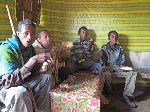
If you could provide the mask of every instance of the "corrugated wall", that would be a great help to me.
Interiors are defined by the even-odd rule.
[[[87,26],[90,30],[93,37],[96,41],[97,46],[99,47],[107,42],[107,33],[111,30],[117,30],[120,35],[120,42],[127,50],[134,51],[150,51],[150,0],[118,0],[120,1],[112,0],[111,1],[105,0],[86,0],[82,1],[78,0],[41,0],[41,23],[39,28],[38,26],[38,30],[42,29],[46,29],[52,32],[53,35],[58,44],[65,40],[70,40],[74,39],[78,37],[77,31],[80,26]],[[15,0],[1,0],[0,3],[0,39],[7,37],[11,35],[11,28],[9,22],[5,5],[8,4],[10,9],[11,14],[16,27],[15,6]]]
[[[0,0],[0,40],[1,40],[7,37],[11,36],[12,32],[11,27],[8,16],[6,7],[6,3],[9,7],[9,8],[13,22],[15,27],[16,27],[16,20],[15,11],[16,7],[15,9],[16,3],[15,5],[15,0]]]
[[[62,0],[42,0],[42,7],[41,24],[47,28],[53,33],[55,38],[59,41],[63,41],[65,39],[70,40],[74,39],[78,37],[77,32],[78,28],[83,25],[88,27],[92,32],[92,34],[96,40],[96,44],[97,44],[99,48],[100,46],[107,42],[107,33],[111,30],[117,30],[120,35],[120,43],[127,49],[125,50],[136,51],[150,51],[150,1],[148,0],[121,0],[119,1],[113,0]]]
[[[45,1],[41,1],[41,27],[49,30],[53,36],[56,42],[56,45],[58,45],[63,41],[67,39],[68,41],[68,36],[69,38],[72,34],[71,31],[75,32],[74,29],[69,27],[68,25],[70,24],[68,20],[67,19],[68,14],[65,12],[61,12],[63,9],[68,7],[67,2],[68,1],[61,1],[60,3],[56,3],[60,1],[48,0],[43,0]],[[73,27],[75,27],[74,25]]]

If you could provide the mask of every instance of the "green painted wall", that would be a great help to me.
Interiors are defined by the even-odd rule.
[[[78,27],[85,26],[90,29],[92,37],[96,40],[96,46],[100,47],[107,42],[107,33],[111,30],[117,30],[120,35],[120,40],[119,42],[123,45],[126,50],[133,51],[150,51],[150,0],[117,0],[119,1],[113,0],[110,1],[106,0],[86,0],[82,1],[78,0],[41,0],[41,22],[37,29],[46,29],[50,31],[57,42],[57,45],[61,43],[62,41],[67,40],[72,40],[78,37],[77,33]],[[16,29],[17,29],[16,25],[17,25],[16,21],[15,12],[15,0],[1,0],[0,3],[0,40],[11,35],[11,28],[9,22],[5,5],[8,4],[10,9],[11,15]]]
[[[64,40],[70,40],[74,39],[78,37],[77,32],[78,28],[82,26],[86,26],[87,28],[91,29],[92,33],[92,34],[96,40],[96,43],[99,48],[102,45],[107,42],[107,33],[111,30],[116,30],[120,35],[120,43],[124,46],[126,50],[135,51],[150,51],[150,1],[148,0],[117,0],[119,1],[113,0],[110,1],[106,0],[86,0],[82,1],[78,0],[42,0],[42,6],[41,25],[45,26],[47,29],[51,31],[58,42],[58,43]]]
[[[6,3],[9,7],[9,8],[11,15],[15,28],[16,28],[17,23],[16,22],[15,9],[16,3],[15,5],[15,0],[0,0],[0,40],[1,40],[7,37],[11,36],[12,32],[11,27],[9,20],[7,11],[6,7]]]

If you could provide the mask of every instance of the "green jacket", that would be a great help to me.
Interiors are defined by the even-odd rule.
[[[0,44],[0,66],[1,70],[0,75],[1,76],[5,74],[10,73],[16,70],[16,69],[20,69],[23,65],[22,62],[26,63],[31,57],[35,55],[35,51],[33,47],[31,46],[25,49],[24,52],[21,53],[21,48],[20,46],[21,44],[18,38],[18,37],[13,36],[10,38],[6,38],[6,40],[5,41],[1,41]]]

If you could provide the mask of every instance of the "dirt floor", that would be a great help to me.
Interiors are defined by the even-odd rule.
[[[110,103],[101,107],[101,112],[150,112],[150,83],[149,85],[145,85],[141,84],[136,85],[136,89],[134,95],[135,97],[133,99],[135,103],[136,103],[138,107],[136,108],[129,108],[129,107],[125,102],[122,96],[123,86],[124,88],[123,84],[116,84],[112,86],[112,89],[111,94],[106,94],[106,92],[104,93],[107,98],[109,99]]]

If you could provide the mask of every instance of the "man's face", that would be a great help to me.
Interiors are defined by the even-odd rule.
[[[38,39],[38,40],[42,45],[44,48],[52,48],[53,47],[53,43],[49,36],[49,33],[44,31],[45,32],[42,32],[39,38]]]
[[[117,37],[116,33],[111,33],[109,37],[109,40],[112,45],[114,45],[117,41]]]
[[[31,25],[22,25],[21,30],[22,31],[17,31],[17,35],[19,38],[19,39],[21,42],[23,46],[24,47],[28,47],[33,43],[35,39],[35,35],[36,29]]]
[[[83,29],[82,30],[81,28],[80,33],[79,35],[81,40],[84,40],[87,34],[87,31]]]

